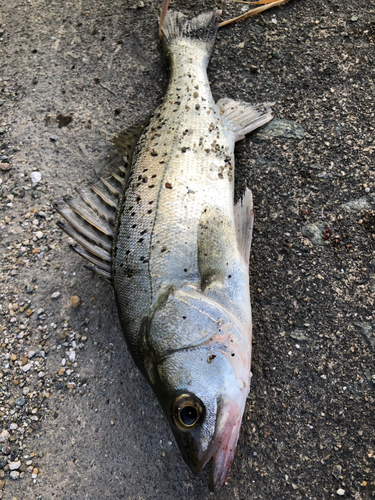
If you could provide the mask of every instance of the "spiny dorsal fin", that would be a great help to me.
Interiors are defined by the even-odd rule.
[[[77,253],[93,264],[97,267],[109,273],[111,272],[111,265],[108,263],[96,257],[91,253],[87,252],[85,249],[78,245],[71,245],[71,248]]]
[[[91,184],[89,185],[92,190],[109,206],[115,209],[117,209],[118,198],[110,191],[106,187],[102,182],[96,182],[98,183]]]
[[[220,109],[221,114],[223,114],[229,123],[232,131],[235,133],[235,140],[238,141],[244,138],[246,134],[270,121],[273,117],[270,103],[255,104],[251,104],[241,101],[237,101],[227,98],[218,100],[217,105]]]
[[[242,198],[234,205],[234,212],[238,246],[240,253],[244,259],[246,264],[249,265],[250,252],[254,219],[253,204],[252,192],[247,188]]]
[[[145,126],[141,125],[120,133],[113,137],[112,141],[121,151],[125,165],[115,167],[111,165],[112,172],[109,172],[110,177],[101,177],[100,181],[90,184],[88,188],[75,189],[81,198],[64,198],[65,203],[69,206],[62,207],[55,204],[56,211],[65,219],[66,223],[58,223],[59,227],[67,233],[78,245],[71,248],[93,265],[90,270],[109,280],[111,276],[111,257],[114,234],[114,226],[116,218],[116,211],[123,201],[128,179],[130,174],[134,149]]]
[[[89,223],[94,227],[104,234],[108,236],[113,237],[113,227],[110,223],[91,208],[87,204],[82,198],[74,198],[68,197],[64,199],[65,203],[81,217]]]
[[[79,244],[90,253],[106,262],[111,262],[111,254],[106,250],[100,247],[83,236],[71,226],[68,224],[64,224],[59,221],[57,223],[60,228],[70,236],[73,240]]]
[[[111,141],[114,145],[118,147],[124,155],[124,160],[127,167],[130,167],[133,153],[135,147],[145,127],[145,123],[140,125],[131,127],[126,130],[120,132],[112,137]]]
[[[68,223],[72,228],[78,231],[81,235],[90,240],[97,245],[110,252],[112,247],[112,237],[110,237],[97,230],[94,226],[78,215],[73,210],[68,207],[60,207],[59,205],[55,205],[55,207],[58,212]]]
[[[79,194],[83,201],[105,220],[113,225],[115,221],[116,211],[114,208],[108,205],[94,192],[90,189],[84,188],[75,188],[76,192]]]
[[[118,186],[118,180],[117,182],[113,182],[112,178],[115,178],[112,176],[108,178],[105,178],[101,177],[100,179],[102,183],[106,186],[109,191],[118,197],[121,196],[122,189],[121,186]]]

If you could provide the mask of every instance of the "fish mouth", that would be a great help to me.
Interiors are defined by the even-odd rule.
[[[217,492],[224,484],[235,455],[236,447],[239,436],[243,412],[246,401],[246,396],[240,405],[235,401],[226,402],[219,405],[218,417],[214,436],[204,455],[196,466],[191,470],[195,475],[199,475],[208,462],[212,459],[211,471],[208,483],[209,489],[213,492]]]

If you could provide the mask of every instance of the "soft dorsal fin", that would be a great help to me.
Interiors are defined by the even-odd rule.
[[[238,200],[234,207],[234,211],[238,248],[246,264],[249,265],[250,252],[254,219],[253,204],[252,192],[247,188],[242,198]]]
[[[73,247],[76,252],[95,266],[89,268],[103,277],[110,279],[112,246],[115,232],[116,211],[123,201],[128,179],[130,175],[133,154],[135,147],[144,128],[144,124],[121,132],[113,137],[112,141],[121,151],[125,165],[113,167],[109,177],[103,177],[98,181],[90,185],[86,188],[76,189],[80,198],[66,198],[63,206],[55,205],[56,210],[65,219],[65,223],[58,222],[59,227],[71,237],[79,246]]]
[[[250,104],[242,101],[237,101],[227,98],[218,100],[217,105],[220,109],[221,114],[223,114],[229,123],[233,132],[235,133],[235,140],[238,141],[244,138],[246,134],[272,120],[273,116],[270,106],[270,103],[254,104]]]

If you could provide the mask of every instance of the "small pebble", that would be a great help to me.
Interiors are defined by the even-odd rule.
[[[0,163],[0,170],[6,172],[4,171],[8,171],[12,169],[12,165],[8,163]]]
[[[16,470],[14,470],[10,472],[10,477],[11,479],[15,480],[19,479],[20,473]]]
[[[345,494],[345,490],[344,490],[341,488],[339,488],[336,493],[340,496],[343,496]]]
[[[75,309],[79,307],[81,303],[81,298],[79,296],[75,295],[74,295],[70,297],[71,304],[74,309],[75,307]]]
[[[61,295],[59,291],[55,291],[57,292],[52,293],[51,297],[52,299],[56,299],[60,297],[60,295]]]
[[[39,239],[43,238],[43,232],[41,231],[37,231],[35,234],[36,238]]]
[[[19,461],[13,461],[15,462],[11,462],[7,465],[9,465],[9,468],[11,471],[19,469],[21,465],[21,462]]]
[[[0,434],[0,442],[3,442],[4,443],[8,438],[10,434],[9,433],[6,429],[3,429]]]
[[[23,366],[21,368],[23,372],[27,372],[32,368],[32,364],[30,363],[28,363]]]
[[[39,183],[41,180],[41,173],[37,171],[33,171],[30,175],[31,181],[34,183]]]

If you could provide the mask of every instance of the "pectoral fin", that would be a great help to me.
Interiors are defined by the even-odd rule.
[[[246,265],[249,265],[250,252],[254,219],[253,204],[252,192],[247,188],[243,196],[236,204],[234,208],[235,221],[237,237],[238,246],[240,253],[245,261]]]
[[[199,271],[201,279],[201,287],[203,291],[214,282],[218,285],[223,286],[231,269],[233,257],[233,239],[234,237],[233,224],[228,220],[227,215],[218,209],[206,208],[201,216],[198,232],[198,257]]]

